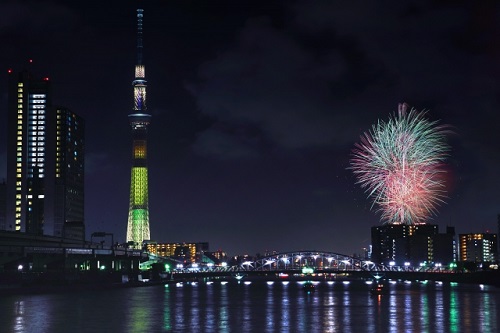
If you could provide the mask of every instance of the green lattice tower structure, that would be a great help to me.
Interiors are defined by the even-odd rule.
[[[142,62],[142,29],[143,9],[137,9],[137,63],[135,67],[135,80],[132,82],[134,94],[134,104],[133,113],[129,114],[129,121],[132,131],[133,142],[132,153],[132,162],[130,192],[130,200],[127,229],[127,243],[133,242],[133,248],[142,248],[143,241],[150,239],[149,215],[148,200],[148,178],[147,155],[147,131],[151,116],[147,113],[146,98],[146,91],[145,68]]]

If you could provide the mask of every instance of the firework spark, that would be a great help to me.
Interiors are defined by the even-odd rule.
[[[398,114],[393,116],[386,122],[380,121],[361,137],[361,141],[355,145],[350,162],[350,167],[357,179],[357,183],[368,193],[368,197],[372,199],[372,207],[378,205],[377,212],[381,212],[381,220],[387,223],[400,223],[409,224],[422,223],[431,215],[435,215],[437,206],[445,199],[445,186],[442,175],[445,171],[441,169],[449,148],[445,141],[447,130],[445,126],[441,126],[435,121],[429,121],[424,118],[425,112],[418,113],[414,108],[407,112],[407,104],[400,104]]]

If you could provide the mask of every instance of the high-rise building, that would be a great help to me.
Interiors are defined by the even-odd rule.
[[[83,152],[84,130],[83,120],[67,109],[53,107],[51,100],[50,82],[48,78],[35,78],[29,71],[23,71],[17,76],[9,69],[8,98],[8,127],[6,213],[6,230],[25,232],[29,234],[62,236],[62,224],[68,220],[72,220],[75,210],[83,210],[83,173],[84,157]],[[77,217],[83,221],[83,213]],[[71,122],[68,117],[76,120]]]
[[[479,262],[492,262],[498,259],[497,234],[483,233],[471,233],[469,234],[459,234],[459,257],[460,261]]]
[[[431,264],[438,263],[442,265],[446,265],[456,260],[454,253],[455,244],[454,237],[454,228],[448,227],[446,234],[438,234],[438,225],[430,224],[417,224],[413,225],[399,224],[386,224],[381,226],[372,227],[371,231],[372,247],[372,261],[386,265],[393,264],[398,266],[402,266],[408,263],[413,266],[417,266],[424,263]]]
[[[151,115],[147,114],[146,93],[145,67],[142,62],[142,49],[143,51],[142,33],[143,9],[137,9],[137,62],[135,68],[135,78],[132,83],[134,100],[133,112],[129,116],[129,121],[132,131],[132,162],[130,192],[130,199],[126,241],[135,248],[142,248],[144,240],[150,240],[149,212],[148,201],[148,177],[147,154],[147,142],[148,126],[150,122]]]
[[[56,108],[56,131],[55,174],[54,217],[54,236],[63,236],[63,231],[65,228],[65,223],[74,224],[84,222],[84,155],[85,147],[84,136],[85,124],[82,118],[67,108]]]

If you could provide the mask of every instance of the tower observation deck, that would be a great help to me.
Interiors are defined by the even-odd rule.
[[[146,96],[146,91],[145,68],[142,62],[142,52],[143,48],[142,39],[142,31],[143,9],[137,9],[137,63],[135,67],[135,78],[132,83],[134,98],[134,103],[133,112],[128,116],[132,132],[133,145],[132,146],[132,162],[130,192],[130,199],[126,239],[129,244],[133,243],[133,248],[141,248],[143,241],[150,239],[149,215],[148,200],[148,178],[147,155],[147,132],[150,121],[151,115],[147,113]]]

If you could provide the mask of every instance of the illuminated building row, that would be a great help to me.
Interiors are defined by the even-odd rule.
[[[146,242],[145,247],[148,252],[155,255],[165,257],[171,257],[180,261],[187,262],[198,262],[202,261],[203,254],[209,250],[209,246],[207,242],[189,243],[166,243]]]
[[[372,260],[377,263],[384,264],[394,263],[400,266],[408,263],[414,266],[418,266],[422,263],[437,263],[448,264],[456,261],[456,256],[455,231],[453,227],[447,227],[446,233],[438,233],[438,225],[430,224],[418,224],[414,225],[396,224],[387,224],[380,226],[372,227],[371,231],[372,247]]]
[[[460,261],[479,262],[493,262],[498,260],[498,255],[497,234],[483,233],[472,233],[468,234],[459,234],[459,255]]]

